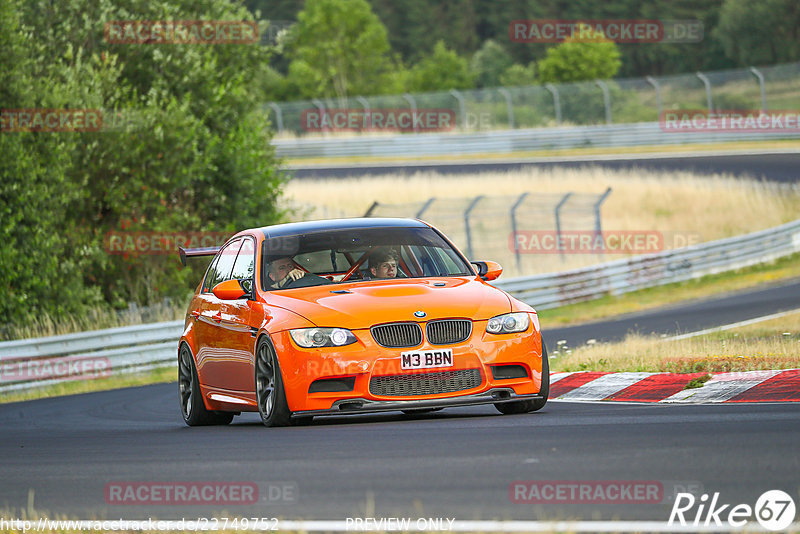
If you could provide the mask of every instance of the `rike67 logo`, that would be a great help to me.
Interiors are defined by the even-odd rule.
[[[757,500],[753,508],[748,504],[731,505],[719,503],[719,492],[715,492],[709,502],[709,494],[704,494],[698,499],[690,493],[680,493],[676,496],[669,519],[669,527],[677,524],[682,527],[691,526],[695,527],[724,526],[740,528],[754,519],[765,529],[773,531],[785,531],[794,520],[796,512],[795,503],[791,496],[780,490],[769,490],[761,495]]]

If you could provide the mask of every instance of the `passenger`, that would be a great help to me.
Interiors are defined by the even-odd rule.
[[[394,249],[387,249],[372,254],[369,260],[370,270],[372,277],[381,279],[388,278],[395,278],[398,273],[398,262],[399,256]]]

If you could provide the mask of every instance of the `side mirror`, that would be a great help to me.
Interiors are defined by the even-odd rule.
[[[501,265],[492,261],[475,261],[470,262],[477,267],[479,276],[486,281],[496,280],[501,274],[503,270]]]
[[[232,279],[220,283],[212,289],[213,294],[218,298],[222,300],[237,300],[249,296],[250,293],[244,287],[240,280]]]

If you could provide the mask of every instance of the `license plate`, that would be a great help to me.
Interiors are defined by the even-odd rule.
[[[412,369],[441,368],[452,367],[454,363],[452,349],[438,349],[434,350],[409,351],[401,353],[401,369],[406,370]]]

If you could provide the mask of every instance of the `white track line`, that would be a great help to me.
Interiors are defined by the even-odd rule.
[[[384,518],[354,518],[346,520],[270,520],[266,528],[288,532],[439,532],[572,532],[627,533],[650,532],[656,533],[689,532],[711,533],[722,532],[770,532],[753,520],[749,521],[741,528],[736,528],[724,523],[720,526],[693,525],[687,522],[687,526],[671,525],[666,521],[541,521],[455,520],[451,518],[393,518],[392,522]],[[188,524],[197,522],[189,520],[122,520],[107,521],[116,522],[122,527],[132,526],[135,530],[148,529],[147,523],[158,524],[158,531],[165,532],[186,531]],[[97,530],[98,520],[62,520],[70,525],[69,530]],[[214,520],[206,520],[206,531],[222,530],[223,521],[218,521],[215,527],[210,526]],[[794,522],[783,532],[800,532],[800,523]],[[49,520],[28,520],[29,527],[35,527]],[[54,524],[61,521],[51,520]],[[25,520],[9,520],[20,522]]]
[[[747,320],[716,327],[694,332],[682,334],[662,339],[664,341],[671,341],[684,339],[716,332],[728,330],[773,319],[779,318],[796,313],[800,313],[800,308],[795,308],[795,309],[759,317]]]

